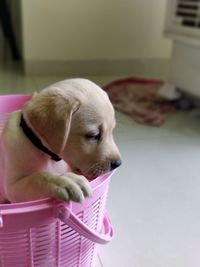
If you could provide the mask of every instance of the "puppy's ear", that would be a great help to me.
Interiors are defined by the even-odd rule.
[[[44,145],[54,152],[58,154],[63,151],[70,129],[72,115],[79,109],[80,103],[78,100],[72,97],[67,97],[60,94],[51,92],[44,94],[38,94],[24,107],[23,112],[24,117],[26,121],[29,126],[40,139]]]

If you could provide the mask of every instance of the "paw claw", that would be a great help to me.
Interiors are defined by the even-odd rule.
[[[53,180],[54,184],[52,188],[54,198],[55,197],[61,200],[68,201],[72,200],[73,201],[82,203],[85,199],[85,197],[89,197],[92,195],[92,191],[89,183],[85,177],[84,176],[80,176],[73,173],[67,173],[66,175],[60,176]]]

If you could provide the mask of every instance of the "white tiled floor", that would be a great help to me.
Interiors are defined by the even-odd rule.
[[[115,239],[108,245],[100,247],[100,258],[96,267],[196,267],[200,266],[200,140],[200,113],[179,113],[172,115],[162,127],[156,128],[139,125],[121,113],[117,113],[117,127],[115,135],[123,157],[123,165],[115,174],[112,180],[108,202],[108,208],[115,230]],[[32,92],[65,77],[22,77],[16,70],[11,72],[9,67],[0,69],[0,93],[23,92]],[[117,77],[89,77],[94,81],[101,85]]]
[[[106,247],[101,247],[100,254],[104,266],[108,267],[112,266],[121,267],[159,267],[163,266],[172,267],[179,267],[200,266],[200,256],[199,252],[200,244],[200,215],[199,211],[200,193],[200,120],[194,117],[190,114],[179,114],[172,116],[166,124],[160,128],[153,128],[139,125],[131,121],[120,114],[117,115],[119,123],[116,133],[116,139],[120,146],[123,158],[123,165],[114,176],[111,184],[108,205],[115,229],[115,238],[113,242]]]

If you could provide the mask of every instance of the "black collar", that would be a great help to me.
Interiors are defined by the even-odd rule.
[[[29,127],[24,119],[23,115],[22,113],[20,123],[20,127],[21,127],[24,133],[27,137],[32,143],[33,144],[39,149],[50,156],[51,156],[51,159],[55,161],[60,161],[61,159],[58,155],[49,150],[48,148],[43,145],[41,141],[34,133],[30,127]]]

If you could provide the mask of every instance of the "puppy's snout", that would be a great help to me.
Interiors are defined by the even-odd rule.
[[[113,170],[120,166],[122,163],[123,162],[119,159],[117,160],[112,160],[110,165],[110,169]]]

